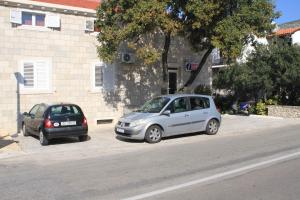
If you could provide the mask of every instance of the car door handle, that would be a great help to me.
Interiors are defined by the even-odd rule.
[[[208,114],[208,112],[204,112],[204,114]]]
[[[190,115],[189,114],[185,114],[185,117],[189,117]]]

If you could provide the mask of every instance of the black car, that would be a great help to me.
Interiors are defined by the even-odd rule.
[[[54,138],[67,137],[79,137],[79,141],[85,141],[88,137],[88,126],[87,121],[81,109],[78,105],[66,103],[56,104],[49,104],[41,103],[33,106],[29,113],[23,113],[22,130],[24,136],[31,134],[39,136],[40,141],[41,145],[47,145],[49,140]]]

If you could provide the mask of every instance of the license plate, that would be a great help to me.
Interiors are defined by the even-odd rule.
[[[123,129],[117,128],[117,132],[124,133],[126,131]]]
[[[61,122],[61,126],[67,126],[76,125],[76,121],[68,121],[64,122]]]

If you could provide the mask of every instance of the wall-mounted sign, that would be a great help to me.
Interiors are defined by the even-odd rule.
[[[198,63],[196,63],[188,62],[187,64],[186,62],[185,69],[187,71],[196,71],[198,67]]]

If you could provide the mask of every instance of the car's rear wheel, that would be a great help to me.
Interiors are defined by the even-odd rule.
[[[48,145],[49,141],[48,140],[44,134],[42,130],[40,130],[39,135],[40,144],[44,146],[47,145]]]
[[[23,124],[22,128],[22,132],[23,136],[27,137],[28,135],[29,137],[29,133],[28,132],[25,124]]]
[[[148,143],[157,143],[161,141],[162,134],[162,130],[159,126],[155,125],[153,125],[149,127],[146,132],[145,139]]]
[[[219,127],[219,123],[216,119],[212,119],[207,123],[206,130],[206,134],[210,135],[214,135],[217,134]]]
[[[79,140],[80,142],[87,141],[88,137],[88,135],[82,135],[84,136],[79,136]]]

